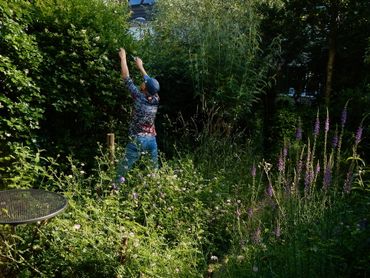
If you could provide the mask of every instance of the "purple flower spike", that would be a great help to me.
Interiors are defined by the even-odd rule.
[[[309,170],[306,172],[305,181],[305,189],[308,189],[311,185],[313,181],[314,175],[313,170]]]
[[[254,163],[251,170],[251,174],[253,178],[254,177],[256,176],[256,167]]]
[[[342,112],[341,119],[341,124],[342,128],[343,128],[346,122],[347,118],[347,104],[346,104]]]
[[[350,193],[351,189],[352,182],[353,178],[352,172],[351,171],[347,173],[347,177],[346,178],[343,189],[346,194]]]
[[[297,177],[299,180],[302,172],[303,164],[302,160],[299,160],[297,164]]]
[[[314,136],[318,136],[320,131],[320,120],[318,114],[317,116],[314,129]]]
[[[266,192],[269,197],[272,197],[273,193],[273,188],[271,183],[270,182],[267,188],[267,191]]]
[[[283,150],[283,154],[284,158],[287,157],[288,153],[288,148],[286,145]]]
[[[274,231],[276,238],[280,238],[281,234],[281,228],[279,223],[277,223],[277,225],[275,229],[275,233]]]
[[[331,182],[331,178],[332,178],[331,174],[331,170],[329,166],[327,166],[326,170],[325,168],[324,181],[323,185],[325,190],[327,190]]]
[[[330,122],[329,121],[329,117],[327,116],[325,123],[325,132],[327,133],[329,130]]]
[[[335,134],[332,140],[332,146],[334,150],[338,145],[338,136],[339,135]]]
[[[253,211],[254,213],[253,208],[249,208],[247,212],[249,218],[252,218],[253,216]]]
[[[362,126],[360,126],[357,131],[356,133],[355,140],[355,144],[358,145],[362,138],[362,134],[363,130]]]
[[[134,192],[132,195],[134,200],[138,199],[138,193]]]
[[[255,244],[257,244],[261,242],[261,229],[262,228],[258,227],[255,232],[252,239]]]
[[[296,140],[298,140],[298,141],[302,139],[302,131],[301,127],[298,127],[296,131]]]
[[[278,159],[278,168],[279,172],[283,172],[285,168],[285,165],[284,160],[281,154]]]
[[[316,175],[318,175],[319,174],[321,169],[320,167],[320,163],[318,160],[316,168]]]

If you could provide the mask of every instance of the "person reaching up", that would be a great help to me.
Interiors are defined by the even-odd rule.
[[[126,145],[124,157],[119,161],[116,173],[118,180],[122,180],[128,171],[132,168],[136,161],[140,158],[141,154],[145,152],[149,153],[152,164],[154,169],[158,169],[158,150],[156,137],[157,135],[155,125],[155,121],[160,99],[158,93],[160,89],[159,83],[156,79],[149,76],[146,71],[143,65],[143,61],[139,57],[135,57],[136,66],[143,78],[143,81],[139,87],[136,86],[130,76],[127,61],[126,52],[124,48],[120,48],[119,54],[121,67],[121,75],[126,88],[131,95],[133,102],[132,116],[129,128],[129,143]]]

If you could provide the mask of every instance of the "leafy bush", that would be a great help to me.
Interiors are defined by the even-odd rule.
[[[0,91],[0,178],[1,176],[0,188],[3,187],[3,181],[6,176],[5,168],[9,165],[9,162],[12,158],[12,143],[17,142],[24,142],[30,145],[35,138],[35,132],[40,126],[40,121],[43,115],[44,110],[43,106],[44,98],[40,93],[40,89],[37,80],[39,76],[40,64],[42,60],[42,55],[37,46],[36,40],[34,36],[28,33],[29,7],[29,3],[21,1],[0,1]]]
[[[127,20],[129,15],[126,3],[119,3],[115,1],[60,0],[56,1],[33,1],[32,5],[33,9],[30,31],[36,37],[39,47],[43,54],[43,60],[40,66],[41,76],[38,84],[45,99],[45,116],[42,121],[40,146],[61,153],[73,153],[82,159],[95,153],[97,148],[96,142],[104,142],[106,134],[126,122],[129,112],[125,106],[130,101],[120,82],[118,53],[119,47],[133,47],[131,37],[127,34],[128,26]],[[121,134],[118,129],[117,135]]]
[[[278,42],[274,41],[274,47],[263,53],[260,47],[259,26],[260,19],[253,2],[249,2],[201,1],[166,1],[158,2],[157,13],[157,21],[153,23],[154,32],[145,45],[147,54],[153,64],[160,69],[160,76],[168,86],[162,94],[169,95],[173,98],[173,91],[176,91],[176,96],[190,103],[193,97],[197,97],[200,102],[200,113],[206,112],[214,107],[222,107],[219,111],[221,117],[231,121],[242,117],[251,110],[251,106],[259,97],[267,85],[267,73],[269,68],[274,66],[276,55],[278,51]],[[181,110],[185,113],[189,112],[182,102]]]

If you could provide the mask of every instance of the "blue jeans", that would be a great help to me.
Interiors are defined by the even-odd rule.
[[[149,153],[153,166],[156,170],[158,167],[158,151],[157,144],[155,136],[143,136],[137,135],[132,137],[132,141],[127,144],[125,151],[125,156],[119,163],[117,169],[117,179],[121,176],[125,176],[127,172],[131,169],[135,162],[140,158],[141,154],[145,152]]]

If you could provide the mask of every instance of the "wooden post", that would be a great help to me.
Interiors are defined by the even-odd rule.
[[[111,164],[114,164],[115,152],[115,137],[114,133],[108,133],[107,136],[107,144],[109,152],[109,157]]]

